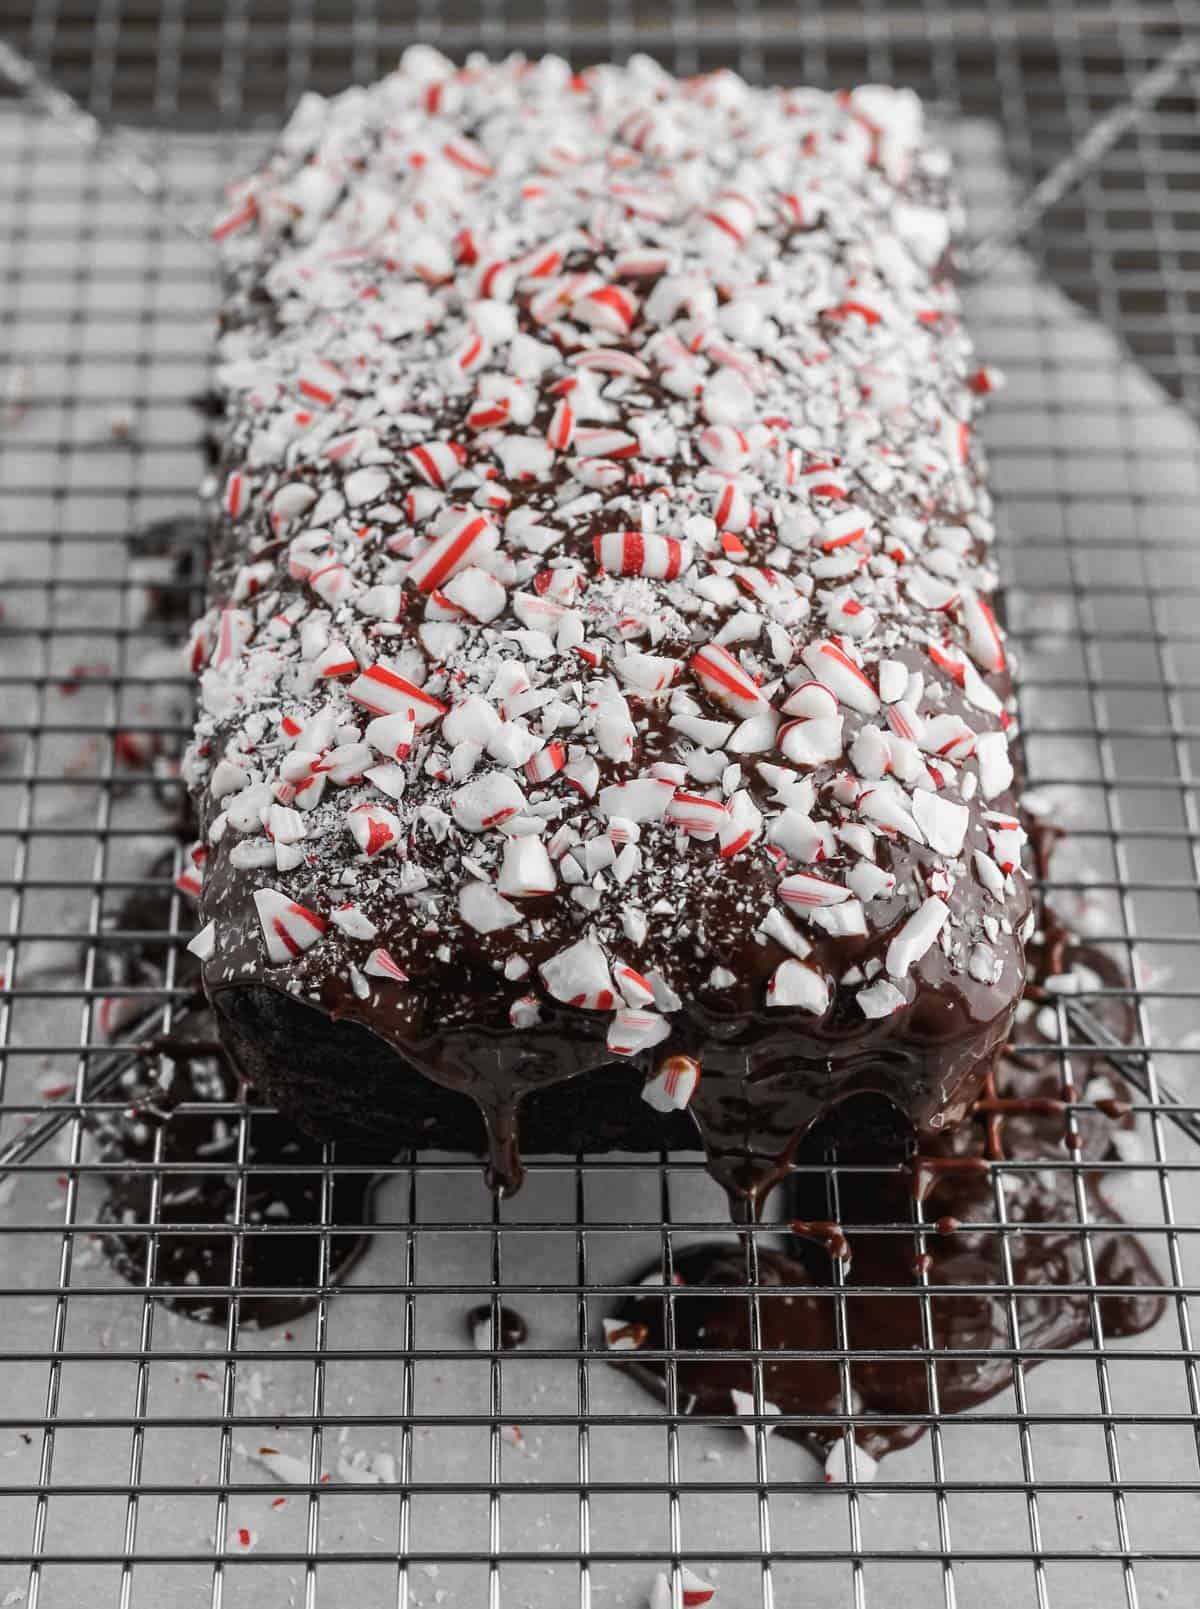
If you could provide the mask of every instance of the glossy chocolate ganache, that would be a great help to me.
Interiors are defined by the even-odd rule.
[[[186,769],[199,820],[203,928],[196,942],[224,1044],[251,1080],[311,1132],[434,1144],[448,1129],[484,1141],[495,1188],[518,1187],[521,1145],[587,1149],[701,1142],[742,1216],[753,1214],[807,1130],[855,1093],[881,1094],[922,1134],[960,1122],[994,1064],[1022,990],[1031,914],[1009,750],[1016,729],[1006,650],[994,617],[993,521],[974,417],[995,376],[975,365],[951,267],[960,211],[913,94],[869,85],[849,93],[753,89],[728,72],[679,82],[645,59],[573,75],[561,61],[452,64],[421,47],[380,85],[302,102],[263,169],[236,188],[220,226],[227,280],[216,376],[222,409],[208,612],[191,633],[202,708]]]
[[[677,1412],[706,1415],[753,1412],[754,1365],[726,1354],[753,1349],[752,1300],[757,1302],[764,1410],[805,1420],[780,1428],[825,1460],[833,1478],[842,1479],[842,1426],[820,1415],[855,1413],[860,1479],[869,1479],[875,1459],[920,1437],[934,1408],[930,1372],[936,1377],[936,1412],[957,1414],[1012,1385],[1011,1350],[1062,1350],[1093,1335],[1089,1290],[1093,1283],[1118,1289],[1098,1298],[1099,1318],[1108,1339],[1150,1329],[1163,1311],[1162,1296],[1139,1288],[1162,1280],[1104,1192],[1104,1163],[1121,1158],[1121,1137],[1133,1129],[1125,1087],[1102,1056],[1072,1051],[1073,1088],[1065,1088],[1037,1004],[1047,979],[1081,974],[1089,986],[1124,987],[1120,971],[1105,954],[1070,943],[1052,922],[1049,939],[1032,950],[1031,1007],[962,1126],[937,1138],[926,1138],[903,1165],[890,1153],[809,1137],[789,1186],[788,1205],[797,1215],[782,1251],[761,1244],[753,1256],[738,1242],[684,1248],[673,1258],[670,1331],[661,1266],[645,1271],[646,1290],[622,1303],[604,1328],[615,1360],[658,1396],[667,1397],[665,1359],[645,1354],[672,1352]],[[1132,1010],[1124,1000],[1102,997],[1092,1009],[1124,1043],[1133,1039]],[[1085,1260],[1078,1189],[1084,1192],[1093,1274]],[[971,1352],[970,1357],[878,1356],[932,1348],[934,1353]],[[848,1401],[841,1365],[830,1353],[851,1350]],[[828,1221],[835,1175],[839,1223]],[[1005,1231],[998,1230],[997,1192],[1003,1192]],[[1016,1286],[1012,1315],[1000,1286]],[[744,1292],[753,1269],[758,1296]],[[817,1167],[824,1155],[837,1173]]]

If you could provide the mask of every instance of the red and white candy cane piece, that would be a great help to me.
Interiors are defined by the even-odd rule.
[[[561,770],[566,763],[566,748],[562,742],[555,741],[549,743],[525,763],[525,772],[530,782],[536,784],[546,782]]]
[[[427,485],[439,491],[445,490],[465,462],[466,454],[457,444],[441,441],[432,441],[407,449],[405,455],[415,471]]]
[[[799,488],[807,491],[810,496],[836,500],[846,498],[847,488],[843,472],[831,465],[822,463],[808,468],[798,475],[796,483]]]
[[[754,229],[758,209],[752,199],[740,191],[726,190],[718,195],[711,206],[701,212],[700,217],[716,234],[739,248],[745,245]]]
[[[670,256],[666,251],[648,247],[638,247],[618,254],[613,260],[612,271],[617,278],[654,278],[666,272],[670,264]]]
[[[571,446],[575,431],[575,414],[565,397],[559,400],[554,409],[547,432],[547,440],[552,449],[558,452],[567,452]]]
[[[877,712],[880,706],[879,693],[862,670],[837,643],[825,640],[807,645],[802,651],[801,658],[812,674],[834,692],[840,702],[861,713],[869,715]]]
[[[578,427],[575,436],[575,443],[580,453],[589,458],[622,459],[635,456],[639,448],[638,437],[628,432],[613,427]]]
[[[337,561],[313,570],[308,577],[308,584],[321,599],[333,609],[351,597],[357,589],[357,585],[348,567]]]
[[[226,514],[232,519],[236,520],[245,512],[249,501],[249,485],[246,475],[239,469],[229,475],[226,481],[224,493],[224,505]]]
[[[465,374],[473,373],[486,364],[490,356],[490,348],[482,333],[472,324],[451,359],[455,368]]]
[[[614,1055],[629,1056],[638,1054],[662,1042],[670,1033],[670,1022],[656,1011],[623,1008],[616,1011],[610,1024],[606,1040],[608,1050]]]
[[[276,889],[267,887],[256,891],[253,897],[266,945],[269,961],[279,963],[296,958],[312,946],[327,931],[327,920]]]
[[[416,724],[413,714],[407,711],[378,717],[369,723],[364,734],[366,741],[373,749],[393,760],[402,761],[410,754]]]
[[[744,465],[750,456],[750,446],[744,434],[733,425],[709,425],[700,435],[698,444],[705,459],[719,470],[733,474]]]
[[[672,822],[690,836],[711,835],[720,831],[727,820],[727,809],[722,801],[680,791],[673,797],[665,813],[665,819]]]
[[[498,826],[524,810],[526,802],[520,787],[512,776],[503,771],[492,771],[476,777],[457,790],[451,797],[450,803],[452,815],[459,826],[472,833],[478,833]]]
[[[346,644],[339,639],[333,639],[313,662],[313,669],[316,676],[321,679],[333,679],[352,674],[359,670],[358,662]]]
[[[495,170],[482,148],[466,135],[460,134],[454,138],[445,142],[441,151],[442,156],[453,166],[463,172],[479,178],[488,178],[493,176]]]
[[[447,706],[424,692],[405,677],[387,659],[380,659],[352,683],[346,691],[351,699],[377,716],[410,712],[418,728],[427,726],[446,713]]]
[[[608,284],[592,289],[572,303],[571,312],[575,319],[593,328],[617,335],[625,334],[631,329],[636,319],[638,306],[637,299],[623,286]]]
[[[685,547],[678,539],[641,531],[605,532],[593,538],[593,549],[596,561],[609,574],[635,575],[668,580],[676,578],[684,567]]]
[[[747,791],[738,789],[729,800],[726,809],[726,816],[719,829],[720,856],[724,859],[730,859],[740,853],[756,840],[761,832],[763,817]]]
[[[822,908],[840,904],[850,897],[850,889],[809,873],[794,873],[780,881],[778,893],[784,903],[799,908]]]
[[[175,887],[188,897],[198,899],[202,890],[205,863],[209,853],[207,845],[200,840],[191,845],[186,854],[184,867],[175,880]]]
[[[236,660],[249,641],[253,631],[253,622],[251,616],[243,610],[227,608],[221,611],[216,639],[211,664],[216,669],[224,668]]]
[[[651,371],[647,364],[634,354],[626,351],[606,348],[595,348],[572,354],[567,360],[571,367],[612,374],[621,374],[643,379],[650,377]]]
[[[508,422],[510,415],[510,404],[506,398],[486,398],[479,401],[466,417],[469,429],[481,431],[502,427]]]
[[[499,541],[497,530],[489,515],[481,511],[472,509],[461,511],[452,518],[447,529],[433,541],[426,550],[410,562],[404,577],[423,592],[431,592],[467,565],[475,564],[497,549]]]
[[[615,1005],[615,993],[606,956],[599,944],[588,935],[541,964],[539,969],[544,985],[553,998],[578,1008],[607,1011]]]
[[[745,531],[751,523],[752,507],[749,497],[741,484],[735,479],[730,479],[722,489],[713,512],[713,519],[721,530],[739,534]]]
[[[860,510],[852,508],[840,512],[826,520],[823,525],[820,546],[826,554],[859,541],[866,535],[870,525],[869,517]]]
[[[362,854],[368,858],[372,858],[398,842],[401,834],[400,820],[391,812],[379,806],[364,804],[353,808],[346,816],[346,827]]]
[[[249,226],[258,216],[258,200],[253,194],[249,194],[235,203],[211,228],[211,238],[218,243]]]
[[[959,602],[959,612],[966,635],[969,652],[981,669],[994,673],[1002,672],[1007,664],[1001,634],[990,604],[971,588],[962,587]]]
[[[657,1111],[664,1113],[686,1109],[695,1092],[701,1076],[701,1066],[694,1058],[684,1055],[676,1055],[665,1059],[643,1086],[641,1093],[643,1100]]]
[[[655,998],[653,989],[647,979],[633,968],[625,963],[617,963],[613,970],[616,981],[622,995],[630,1007],[639,1009],[652,1005]]]
[[[385,948],[378,947],[371,952],[363,966],[363,970],[366,974],[402,983],[408,981],[408,975]]]
[[[300,371],[297,380],[297,389],[307,400],[323,407],[331,407],[346,384],[346,377],[336,365],[325,359],[317,357],[307,361]]]
[[[743,717],[762,712],[767,706],[767,702],[758,686],[733,655],[723,646],[713,643],[699,650],[691,659],[690,668],[711,696],[718,702]]]

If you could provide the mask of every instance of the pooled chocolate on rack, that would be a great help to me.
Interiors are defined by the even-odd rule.
[[[488,1149],[493,1183],[516,1188],[521,1144],[571,1150],[702,1142],[739,1216],[755,1212],[805,1131],[853,1093],[884,1094],[919,1134],[960,1123],[994,1065],[1022,992],[1031,914],[1009,750],[1015,732],[1007,653],[993,613],[992,510],[973,418],[996,377],[976,364],[960,315],[952,251],[961,220],[944,153],[925,136],[919,100],[906,90],[753,89],[729,72],[678,82],[645,58],[574,74],[559,60],[452,63],[420,46],[381,84],[302,101],[262,170],[236,187],[220,225],[227,281],[216,377],[223,404],[209,609],[190,637],[203,707],[186,769],[200,817],[203,928],[196,945],[226,1047],[248,1077],[313,1132]]]
[[[1104,1166],[1127,1158],[1136,1144],[1126,1090],[1102,1054],[1072,1050],[1070,1087],[1047,1047],[1059,1041],[1053,1005],[1023,1013],[1012,1044],[973,1105],[970,1122],[926,1140],[906,1163],[882,1151],[809,1143],[792,1178],[790,1205],[812,1216],[792,1224],[788,1255],[762,1246],[750,1264],[744,1244],[692,1245],[674,1255],[669,1298],[661,1265],[649,1272],[646,1292],[625,1299],[603,1326],[612,1357],[658,1397],[667,1398],[669,1367],[678,1412],[699,1415],[755,1414],[755,1365],[747,1355],[754,1345],[753,1307],[757,1307],[764,1415],[793,1417],[779,1428],[826,1460],[827,1479],[844,1479],[844,1434],[838,1415],[855,1414],[855,1478],[870,1481],[880,1457],[921,1437],[933,1412],[956,1413],[978,1405],[1013,1384],[1012,1348],[1034,1353],[1066,1349],[1093,1336],[1097,1320],[1108,1340],[1149,1330],[1162,1314],[1161,1276],[1105,1191]],[[1034,979],[1121,991],[1126,982],[1108,955],[1067,941],[1051,921],[1047,940],[1032,951]],[[1101,996],[1095,1008],[1122,1044],[1137,1040],[1133,1009],[1116,994]],[[821,1220],[830,1207],[828,1159],[837,1164],[839,1225]],[[851,1350],[846,1379],[838,1354]],[[754,1270],[758,1294],[744,1290]],[[922,1203],[919,1230],[912,1201]],[[1113,1287],[1094,1299],[1089,1288]]]

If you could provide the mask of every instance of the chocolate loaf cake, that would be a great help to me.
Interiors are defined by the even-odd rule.
[[[227,276],[217,378],[224,405],[209,607],[189,641],[202,707],[187,767],[202,830],[195,857],[204,926],[196,944],[227,1048],[252,1080],[310,1130],[397,1144],[487,1145],[497,1186],[519,1181],[518,1139],[557,1150],[702,1142],[740,1211],[753,1210],[806,1130],[852,1094],[884,1095],[911,1131],[942,1131],[962,1120],[996,1060],[1021,993],[1032,915],[1013,791],[1010,667],[993,610],[992,514],[973,418],[992,377],[975,366],[953,279],[953,240],[961,222],[944,154],[927,139],[914,95],[874,85],[848,93],[752,89],[728,72],[679,82],[645,59],[574,74],[559,60],[451,63],[418,47],[379,85],[303,100],[262,170],[234,190],[220,226]]]

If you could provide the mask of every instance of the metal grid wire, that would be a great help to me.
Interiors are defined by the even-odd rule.
[[[235,1211],[212,1296],[230,1298],[225,1326],[206,1329],[171,1312],[157,1263],[161,1198],[178,1168],[154,1142],[149,1216],[124,1227],[148,1245],[141,1283],[122,1283],[97,1248],[99,1172],[84,1118],[121,1110],[121,1088],[83,1100],[133,1008],[169,1034],[184,994],[177,972],[190,915],[172,886],[180,854],[162,804],[170,743],[187,724],[188,685],[163,656],[178,631],[147,598],[195,607],[195,584],[124,539],[152,519],[187,511],[202,468],[202,425],[188,400],[203,387],[215,283],[203,253],[170,233],[110,171],[10,103],[0,102],[0,360],[7,364],[0,444],[0,675],[7,740],[0,777],[0,1152],[17,1160],[0,1179],[0,1604],[642,1605],[656,1571],[693,1563],[732,1605],[1189,1605],[1197,1599],[1200,1381],[1190,1325],[1200,1201],[1195,980],[1200,959],[1200,641],[1194,512],[1200,489],[1200,209],[1194,93],[1177,92],[971,301],[982,350],[1011,376],[987,429],[1007,521],[1004,554],[1031,780],[1072,834],[1056,866],[1056,898],[1126,965],[1142,1043],[1141,1148],[1116,1165],[1127,1212],[1162,1272],[1165,1317],[1135,1341],[1105,1336],[1081,1168],[1072,1166],[1091,1335],[1042,1369],[1021,1335],[1003,1163],[993,1169],[1011,1386],[967,1419],[924,1414],[931,1435],[885,1463],[874,1486],[815,1487],[805,1455],[755,1418],[749,1448],[733,1422],[686,1417],[672,1382],[665,1411],[606,1365],[598,1323],[646,1262],[671,1262],[698,1235],[728,1233],[723,1203],[695,1157],[534,1159],[522,1195],[495,1203],[467,1158],[402,1157],[376,1186],[371,1250],[335,1291],[330,1234],[334,1180],[366,1169],[330,1147],[306,1164],[323,1208],[309,1314],[268,1330],[242,1322],[247,1246],[290,1229],[246,1212],[258,1106],[226,1102],[229,1152],[185,1169],[233,1176]],[[614,0],[606,8],[423,0],[412,12],[311,0],[38,0],[5,8],[11,37],[99,116],[138,125],[180,193],[204,202],[299,93],[375,76],[416,36],[450,51],[555,48],[581,63],[647,48],[680,72],[729,63],[758,81],[907,81],[949,113],[977,222],[1041,172],[1196,20],[1184,4],[916,4],[805,8]],[[502,1298],[529,1319],[530,1343],[517,1353],[473,1349],[463,1315]],[[111,925],[128,894],[168,891],[170,930],[149,934]],[[166,985],[112,984],[123,953],[165,938]],[[270,1441],[300,1459],[300,1484],[283,1483],[243,1455]],[[828,1292],[845,1343],[846,1297],[837,1277]],[[769,1293],[751,1284],[753,1343]],[[845,1345],[843,1424],[855,1423]],[[893,1230],[923,1245],[920,1218]],[[1069,1082],[1072,1045],[1052,1052]]]

